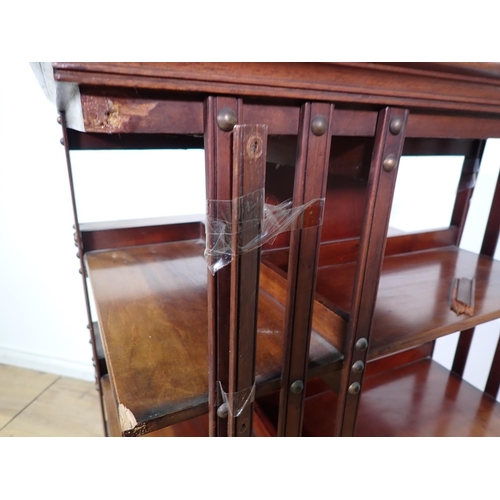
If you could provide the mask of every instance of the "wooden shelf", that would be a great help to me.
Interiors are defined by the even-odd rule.
[[[362,396],[360,400],[355,435],[362,437],[396,437],[415,436],[426,437],[449,436],[463,437],[472,436],[500,436],[500,404],[460,379],[432,360],[425,359],[365,378]],[[304,417],[303,436],[310,437],[326,437],[333,436],[333,425],[338,396],[318,380],[314,380],[307,387]],[[258,435],[265,437],[275,437],[278,408],[278,399],[268,396],[255,404]]]
[[[367,437],[371,436],[390,437],[417,436],[421,437],[448,436],[464,437],[471,436],[500,436],[500,404],[452,374],[434,361],[427,359],[365,379],[358,415],[355,435]],[[332,435],[333,431],[332,423],[327,421],[319,422],[315,415],[319,410],[332,415],[336,404],[336,395],[329,391],[314,396],[306,401],[304,431],[305,436]]]
[[[205,413],[208,409],[208,401],[207,267],[203,256],[204,244],[199,241],[183,241],[170,243],[147,245],[86,253],[86,263],[96,305],[111,383],[123,421],[122,430],[125,435],[141,435]],[[282,352],[284,307],[262,288],[259,295],[259,310],[256,373],[257,396],[279,390]],[[309,372],[311,377],[326,376],[341,367],[342,354],[314,332],[311,339]]]
[[[369,355],[369,359],[373,359],[415,346],[448,334],[467,329],[500,317],[500,262],[454,247],[436,249],[395,255],[385,257],[377,297]],[[316,300],[335,310],[340,307],[344,312],[349,312],[356,263],[321,266],[318,272]],[[475,311],[473,316],[458,316],[449,308],[449,294],[453,278],[476,278]],[[339,347],[334,338],[330,338],[327,331],[320,332],[335,345]]]

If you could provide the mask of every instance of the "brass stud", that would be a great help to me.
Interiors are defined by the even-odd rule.
[[[62,121],[61,116],[58,116],[57,118],[57,122],[60,126],[62,123]]]
[[[349,386],[348,391],[349,393],[354,395],[359,393],[360,391],[361,386],[360,385],[358,382],[354,382]]]
[[[323,135],[327,130],[328,124],[328,122],[325,116],[321,115],[316,115],[311,122],[311,131],[312,131],[314,135],[319,136]]]
[[[217,410],[217,414],[219,418],[227,418],[229,412],[229,408],[228,403],[223,403]]]
[[[403,121],[400,117],[396,117],[391,120],[390,127],[390,131],[393,135],[397,135],[402,131],[403,125]]]
[[[383,163],[383,167],[386,172],[390,172],[394,170],[396,167],[398,162],[396,157],[394,154],[390,154],[384,159]]]
[[[363,372],[364,368],[364,364],[363,361],[359,360],[352,365],[352,372],[356,373],[360,373]]]
[[[222,130],[227,132],[232,131],[234,127],[237,123],[237,117],[235,111],[228,107],[220,109],[217,115],[216,119],[218,127]]]
[[[301,380],[297,380],[293,382],[290,387],[290,392],[293,394],[299,394],[303,391],[304,385],[302,381]]]
[[[60,144],[64,146],[64,138],[61,138],[60,140]]]
[[[367,349],[368,345],[367,339],[363,338],[359,338],[355,345],[355,346],[357,350],[363,351]]]

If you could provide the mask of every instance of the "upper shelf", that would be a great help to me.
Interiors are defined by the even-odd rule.
[[[122,430],[126,436],[143,434],[206,412],[208,408],[208,354],[207,267],[203,255],[204,245],[197,241],[184,241],[91,252],[86,254],[88,272],[94,295],[110,376],[122,419]],[[284,307],[262,288],[259,295],[259,309],[256,370],[257,395],[279,389],[283,336]],[[342,355],[314,332],[311,339],[309,375],[313,376],[326,375],[341,366]]]

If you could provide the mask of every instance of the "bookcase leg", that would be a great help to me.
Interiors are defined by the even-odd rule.
[[[70,153],[68,132],[65,113],[61,111],[60,119],[63,135],[63,144],[65,149],[65,153],[72,203],[75,233],[75,243],[78,249],[78,257],[80,265],[80,272],[82,279],[88,323],[88,328],[90,333],[92,350],[96,381],[96,386],[99,392],[101,414],[105,437],[108,435],[105,413],[101,376],[94,329],[87,283],[86,272],[84,258],[84,248],[80,232],[78,214],[74,187],[72,167]]]

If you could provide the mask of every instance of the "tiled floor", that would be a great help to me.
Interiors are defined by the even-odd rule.
[[[43,436],[52,437],[103,436],[103,426],[101,416],[98,393],[95,389],[94,383],[26,369],[7,365],[0,365],[0,437],[7,436]]]

